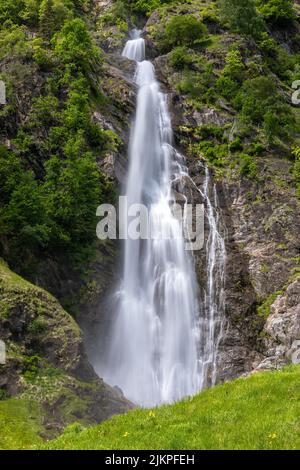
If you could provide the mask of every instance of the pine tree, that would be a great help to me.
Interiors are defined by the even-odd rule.
[[[43,0],[40,7],[39,14],[39,18],[40,30],[42,35],[47,38],[50,38],[53,33],[55,29],[55,20],[53,12],[53,0]]]

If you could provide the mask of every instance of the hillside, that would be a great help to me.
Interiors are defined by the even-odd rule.
[[[37,412],[21,401],[12,405],[18,414],[18,421],[9,408],[9,404],[0,404],[0,415],[4,422],[6,435],[5,441],[1,440],[1,448],[29,448],[87,450],[107,449],[118,450],[131,450],[150,449],[155,450],[172,449],[176,450],[195,449],[233,449],[237,450],[250,449],[274,450],[279,449],[299,449],[300,443],[299,425],[300,415],[300,371],[298,366],[278,372],[256,374],[250,378],[234,381],[207,391],[194,398],[175,405],[152,410],[136,410],[122,416],[118,416],[98,426],[85,429],[79,424],[72,425],[57,439],[43,445],[37,435],[39,428],[39,416]],[[19,431],[20,421],[22,425],[26,424],[26,433]]]

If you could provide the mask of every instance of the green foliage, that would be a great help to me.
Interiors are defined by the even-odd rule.
[[[38,245],[45,243],[48,239],[48,235],[42,198],[38,185],[31,172],[24,172],[21,166],[20,160],[11,152],[5,151],[7,150],[0,146],[0,179],[1,183],[0,192],[1,196],[0,211],[0,240],[8,239],[15,252],[19,252],[24,246],[33,249]]]
[[[203,140],[193,148],[199,156],[204,157],[207,162],[215,167],[220,168],[224,167],[227,159],[228,153],[228,144],[221,144],[211,140]]]
[[[33,275],[37,259],[58,256],[73,264],[87,263],[94,252],[95,244],[96,208],[103,200],[112,201],[115,195],[111,185],[99,170],[96,160],[106,152],[117,149],[118,140],[112,131],[104,131],[91,118],[94,105],[100,103],[99,83],[93,78],[101,69],[102,59],[85,23],[81,18],[73,18],[82,2],[54,0],[37,2],[40,6],[34,11],[40,14],[35,20],[24,14],[30,2],[18,3],[18,24],[14,24],[11,20],[14,5],[10,3],[4,7],[0,0],[1,14],[5,11],[8,20],[0,33],[0,60],[7,57],[17,65],[4,77],[7,87],[9,104],[0,110],[1,134],[6,138],[6,124],[18,119],[21,123],[11,138],[13,142],[13,152],[0,146],[0,252],[14,266],[19,266],[19,258],[23,259],[24,271],[28,277]],[[32,38],[24,23],[36,26],[39,35]],[[27,120],[17,118],[15,114],[25,105]],[[39,79],[37,93],[32,93],[32,77]],[[16,96],[21,96],[21,103],[14,101]],[[47,74],[37,73],[39,68]],[[6,118],[10,112],[10,121]]]
[[[39,18],[38,13],[41,0],[24,0],[23,3],[24,5],[22,11],[20,12],[20,16],[24,23],[30,26],[34,27],[38,25]]]
[[[232,152],[236,152],[237,151],[242,150],[243,146],[240,137],[236,137],[230,144],[229,146],[229,150]]]
[[[266,21],[274,25],[286,26],[290,25],[292,21],[296,20],[296,14],[292,0],[256,0],[258,10]]]
[[[296,182],[296,187],[297,195],[300,199],[300,147],[295,147],[292,152],[295,159],[295,161],[293,170],[293,174]]]
[[[224,384],[203,392],[196,397],[187,399],[179,403],[150,410],[137,409],[129,413],[115,417],[99,425],[80,431],[77,427],[69,428],[57,439],[44,444],[43,448],[51,449],[94,450],[99,449],[158,450],[162,449],[237,450],[253,450],[298,449],[300,445],[300,431],[297,423],[300,417],[300,406],[299,399],[300,379],[299,366],[293,366],[281,371],[265,372]]]
[[[197,68],[197,72],[186,67],[184,71],[182,79],[177,86],[178,91],[188,96],[192,100],[193,104],[196,108],[203,103],[207,102],[208,104],[211,100],[211,95],[213,91],[214,94],[214,89],[212,88],[215,82],[215,77],[213,71],[213,65],[208,61],[197,58],[197,63],[195,64]]]
[[[40,358],[37,356],[27,356],[23,358],[23,365],[22,363],[23,369],[23,376],[27,379],[25,380],[31,381],[35,379],[38,373],[39,369]]]
[[[191,15],[183,15],[173,16],[169,22],[167,23],[165,37],[166,44],[171,47],[180,46],[190,46],[190,47],[194,45],[207,34],[207,29],[205,25],[197,19],[194,15],[190,14]]]
[[[84,21],[78,18],[65,22],[61,31],[55,35],[52,41],[54,46],[54,50],[60,60],[65,64],[71,64],[77,68],[88,71],[91,63],[100,60],[100,53],[94,44]]]
[[[54,156],[46,164],[46,174],[44,190],[47,204],[45,208],[48,220],[51,220],[53,224],[52,231],[52,239],[53,249],[66,246],[73,246],[73,250],[79,252],[81,244],[86,244],[93,241],[94,237],[95,223],[95,209],[99,203],[100,198],[99,189],[99,175],[97,166],[91,153],[75,152],[80,150],[81,141],[74,144],[74,153],[66,160],[62,160]]]
[[[272,76],[261,76],[244,82],[241,90],[237,95],[235,101],[235,106],[239,109],[244,120],[249,122],[250,121],[257,125],[262,125],[269,142],[272,143],[275,136],[279,137],[286,140],[292,133],[295,126],[295,117],[289,105],[285,101],[283,97],[277,90],[276,84]]]
[[[0,23],[2,24],[6,22],[8,20],[12,20],[16,23],[20,23],[21,21],[20,15],[24,6],[24,1],[22,0],[0,0]]]
[[[251,179],[254,179],[257,175],[257,165],[253,157],[253,156],[246,154],[240,154],[238,157],[238,161],[241,175],[246,176]]]
[[[150,16],[152,12],[156,10],[158,8],[163,5],[169,4],[174,2],[174,0],[124,0],[124,2],[129,10],[133,13],[135,13],[139,15],[143,15]]]
[[[222,19],[225,24],[234,32],[244,34],[253,37],[254,39],[259,38],[264,29],[264,25],[263,21],[258,14],[255,7],[255,0],[219,0],[219,5]]]
[[[266,64],[270,69],[274,73],[289,84],[290,86],[290,82],[294,80],[293,75],[298,63],[298,57],[290,54],[284,47],[278,44],[273,38],[269,37],[267,33],[264,33],[261,38],[259,43],[262,50],[264,54],[264,59]]]
[[[272,294],[268,297],[262,303],[258,308],[258,315],[265,319],[266,319],[269,317],[270,313],[270,309],[273,303],[274,303],[278,296],[283,295],[283,293],[282,291],[278,291]]]
[[[245,76],[245,66],[243,62],[241,54],[238,50],[233,50],[228,53],[226,57],[226,64],[219,78],[216,83],[216,88],[220,94],[229,100],[233,99],[237,93]]]
[[[73,2],[70,0],[42,0],[40,5],[39,12],[39,19],[40,31],[46,38],[50,38],[55,32],[59,30],[67,19],[71,19],[73,12]]]
[[[192,64],[193,60],[190,53],[189,49],[185,46],[179,46],[175,48],[174,48],[170,54],[170,62],[171,66],[178,70],[181,70],[188,66]]]

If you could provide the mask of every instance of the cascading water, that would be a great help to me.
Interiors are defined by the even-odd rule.
[[[145,60],[145,43],[139,31],[134,30],[123,52],[123,56],[137,62],[135,78],[138,89],[136,116],[130,140],[130,161],[126,189],[128,208],[133,204],[143,204],[148,208],[152,237],[146,240],[126,239],[125,244],[123,282],[118,295],[118,310],[112,326],[109,350],[104,367],[98,367],[98,372],[108,383],[118,386],[130,400],[142,406],[155,406],[162,403],[175,401],[195,394],[208,383],[207,374],[215,374],[216,355],[215,346],[220,329],[215,321],[219,306],[216,296],[213,278],[218,264],[215,256],[222,243],[217,228],[217,222],[208,194],[208,172],[206,176],[205,197],[207,201],[208,220],[211,228],[207,247],[209,252],[208,265],[208,283],[203,313],[199,309],[196,276],[192,258],[185,249],[185,243],[180,223],[172,213],[171,204],[174,200],[172,186],[174,179],[186,174],[180,162],[181,157],[173,147],[173,134],[166,96],[160,90],[152,63]]]
[[[217,380],[217,355],[221,338],[223,333],[224,321],[225,295],[224,289],[225,279],[226,249],[224,239],[221,234],[219,228],[220,223],[217,210],[219,207],[216,188],[214,184],[213,189],[213,204],[210,197],[210,176],[208,168],[205,166],[205,178],[203,191],[203,195],[206,202],[206,213],[209,229],[209,233],[206,248],[207,263],[206,264],[207,280],[204,299],[204,304],[200,322],[200,326],[199,330],[200,336],[202,373],[201,374],[201,388],[215,385]]]

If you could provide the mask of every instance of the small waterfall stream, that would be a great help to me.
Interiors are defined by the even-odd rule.
[[[135,82],[138,88],[136,115],[130,139],[129,162],[126,189],[128,206],[141,202],[147,207],[154,236],[146,240],[125,240],[123,281],[118,294],[118,307],[111,328],[108,354],[104,365],[96,367],[98,372],[110,385],[117,385],[131,401],[145,407],[168,403],[193,395],[203,388],[216,382],[217,349],[222,329],[224,268],[225,264],[225,244],[218,230],[218,220],[215,209],[217,202],[216,190],[211,203],[209,173],[205,169],[205,184],[201,191],[206,203],[207,218],[209,225],[209,238],[207,242],[207,282],[205,297],[200,303],[193,257],[186,251],[181,225],[172,213],[171,204],[175,199],[172,188],[175,180],[187,175],[183,160],[173,146],[173,135],[167,95],[163,94],[157,81],[153,64],[145,59],[145,42],[139,31],[134,30],[123,52],[123,56],[136,62]],[[164,236],[165,232],[171,234],[167,240]]]

